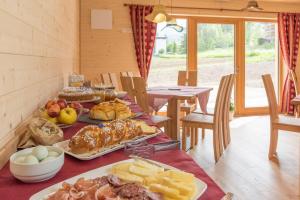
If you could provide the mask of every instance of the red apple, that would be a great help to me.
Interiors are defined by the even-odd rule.
[[[75,109],[77,114],[79,114],[83,106],[79,103],[77,102],[72,102],[70,105],[70,107]]]
[[[58,117],[60,113],[60,109],[61,111],[60,106],[56,103],[52,105],[47,109],[47,113],[50,117],[55,118],[53,117]]]
[[[46,109],[50,108],[50,106],[53,106],[51,105],[56,104],[56,101],[54,100],[50,100],[46,103],[45,108]]]
[[[58,106],[59,104],[60,109],[63,109],[67,107],[67,101],[64,99],[60,99],[58,100],[57,101]]]

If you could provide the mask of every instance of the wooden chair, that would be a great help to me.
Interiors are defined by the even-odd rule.
[[[222,118],[222,128],[223,144],[225,150],[231,141],[230,131],[229,120],[229,119],[230,101],[233,88],[233,87],[235,80],[235,75],[231,74],[230,77],[229,81],[228,86],[226,89],[225,95],[224,110]]]
[[[292,79],[293,83],[294,83],[296,96],[300,95],[300,87],[298,87],[298,82],[297,77],[294,71],[290,70],[289,75],[290,73],[290,78]]]
[[[178,86],[197,86],[197,71],[179,71],[178,74]],[[197,100],[196,98],[194,99],[189,101],[185,101],[180,104],[180,110],[187,114],[188,114],[196,110],[197,106]]]
[[[298,87],[298,84],[297,77],[294,71],[290,70],[289,75],[290,75],[290,79],[293,81],[295,89],[295,93],[297,97],[298,96],[300,95],[300,87]],[[298,105],[294,105],[294,113],[296,117],[299,117],[300,115],[300,106]]]
[[[102,84],[114,86],[116,90],[120,90],[120,87],[116,73],[104,73],[100,74],[96,79],[96,81],[99,85],[100,82]]]
[[[120,72],[120,77],[124,76],[127,77],[140,77],[140,74],[136,72],[126,71],[124,72]]]
[[[183,132],[182,133],[182,146],[183,150],[186,150],[186,137],[190,131],[191,143],[192,148],[197,144],[198,138],[198,128],[209,129],[213,130],[213,138],[214,156],[216,163],[221,156],[223,152],[223,147],[222,142],[223,138],[222,134],[223,122],[223,118],[230,109],[225,110],[226,97],[231,90],[228,88],[231,82],[231,79],[234,79],[234,75],[228,75],[222,77],[219,88],[216,101],[215,109],[213,115],[208,115],[200,113],[192,113],[188,115],[181,119]]]
[[[145,80],[141,77],[129,77],[121,76],[121,81],[123,89],[123,90],[127,91],[129,96],[141,107],[143,111],[147,113],[152,114],[152,112],[149,107],[147,91],[146,90],[146,84]],[[151,115],[151,120],[159,127],[164,127],[164,130],[167,135],[170,135],[169,130],[169,128],[170,118],[165,116],[155,115]]]
[[[262,75],[262,77],[266,92],[268,98],[270,117],[270,136],[269,155],[269,159],[276,157],[276,152],[278,140],[278,130],[282,130],[294,132],[300,132],[300,119],[286,116],[278,114],[278,108],[276,96],[272,79],[270,74],[264,74],[266,75]]]

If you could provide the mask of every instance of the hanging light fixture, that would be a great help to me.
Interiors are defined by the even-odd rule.
[[[241,9],[244,11],[260,11],[264,10],[263,8],[259,7],[258,2],[255,0],[250,0],[245,8]]]
[[[166,28],[171,28],[178,32],[182,32],[184,29],[182,26],[178,25],[176,20],[177,19],[173,18],[169,21],[167,21],[166,26],[165,26],[160,30],[162,31]],[[172,14],[172,7],[173,9],[172,4],[172,0],[171,1],[171,16]]]
[[[177,24],[176,19],[173,19],[165,24],[167,25],[165,26],[160,30],[162,31],[166,28],[171,28],[178,32],[182,32],[184,29],[183,27]]]
[[[154,23],[158,23],[171,21],[172,19],[172,17],[171,16],[167,14],[165,6],[164,6],[160,4],[160,0],[159,0],[159,4],[154,6],[153,10],[150,14],[145,17],[145,19]]]

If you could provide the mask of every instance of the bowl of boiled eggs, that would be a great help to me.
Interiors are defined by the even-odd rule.
[[[36,146],[38,147],[29,148],[19,151],[13,154],[10,158],[10,170],[14,177],[24,182],[39,182],[50,179],[50,178],[54,177],[57,173],[62,167],[64,163],[64,152],[59,148],[51,146]]]

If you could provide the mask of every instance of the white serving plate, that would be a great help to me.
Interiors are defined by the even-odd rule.
[[[71,152],[69,146],[68,147],[69,140],[62,141],[55,144],[53,146],[60,148],[67,154],[76,158],[80,160],[90,160],[104,155],[115,151],[120,149],[124,148],[126,143],[129,142],[138,142],[146,140],[154,137],[160,134],[161,132],[158,128],[156,133],[149,135],[145,135],[141,137],[136,138],[131,140],[120,142],[122,143],[109,147],[100,149],[99,151],[93,152],[86,154],[75,154]]]
[[[95,179],[93,178],[104,176],[109,174],[109,171],[113,165],[114,165],[126,162],[132,162],[135,160],[133,159],[129,159],[122,161],[118,162],[98,168],[78,175],[68,179],[64,181],[51,186],[31,196],[29,200],[43,200],[58,190],[61,186],[63,182],[67,182],[71,184],[73,184],[80,178],[91,179]],[[196,188],[197,186],[196,192],[194,196],[191,200],[197,200],[204,193],[207,188],[207,184],[205,183],[201,180],[197,178],[196,179]],[[150,162],[154,162],[159,165],[166,169],[178,169],[173,167],[159,162],[153,161]]]
[[[101,98],[99,97],[94,97],[93,99],[87,100],[73,101],[67,101],[67,103],[78,102],[79,103],[83,103],[96,102],[101,100]]]

